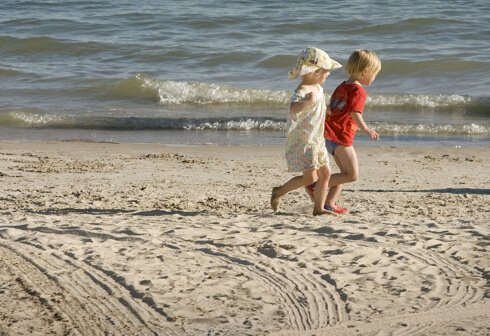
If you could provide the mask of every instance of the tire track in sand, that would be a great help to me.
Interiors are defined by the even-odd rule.
[[[425,310],[435,307],[439,308],[463,306],[481,301],[485,295],[485,280],[478,271],[470,267],[452,260],[442,253],[436,253],[425,250],[420,251],[412,249],[399,249],[400,254],[408,258],[414,262],[421,264],[420,268],[432,268],[431,274],[433,278],[430,285],[425,289],[424,296],[438,298],[428,305],[422,308]]]
[[[478,302],[469,304],[464,306],[454,307],[435,308],[428,311],[421,311],[413,313],[405,313],[383,316],[367,321],[352,321],[331,327],[309,331],[305,331],[300,335],[305,336],[325,335],[334,336],[369,335],[374,336],[419,336],[432,334],[434,335],[449,335],[447,327],[453,321],[465,321],[464,324],[468,330],[464,334],[455,324],[453,335],[488,335],[488,328],[484,322],[490,318],[490,310],[488,310],[488,302]],[[283,330],[275,332],[271,332],[268,336],[294,336],[298,335],[296,330]],[[438,333],[439,328],[445,332],[441,334]]]
[[[219,251],[213,248],[213,241],[196,242],[210,247],[196,249],[201,252],[216,259],[227,266],[237,268],[248,277],[261,282],[278,301],[282,310],[284,310],[289,324],[294,330],[303,331],[323,328],[341,323],[348,318],[344,302],[341,295],[333,285],[317,276],[297,267],[291,267],[291,263],[277,258],[273,258],[257,254],[257,249],[249,246],[243,246],[239,249],[229,250],[220,245]]]
[[[2,268],[11,274],[23,291],[43,314],[49,315],[52,321],[61,321],[63,332],[81,335],[103,333],[107,334],[162,335],[178,335],[171,325],[165,326],[172,318],[165,314],[163,310],[153,306],[148,300],[135,298],[133,294],[111,277],[91,266],[61,252],[32,244],[15,243],[0,240],[0,251]]]
[[[486,302],[486,280],[480,271],[468,265],[463,264],[452,258],[443,252],[436,252],[428,250],[385,244],[385,254],[394,256],[391,261],[412,272],[412,276],[425,279],[417,295],[419,299],[423,299],[426,304],[419,304],[411,314],[403,313],[396,314],[392,317],[385,317],[375,318],[376,322],[386,320],[391,324],[378,323],[378,332],[372,335],[379,336],[393,335],[404,336],[425,335],[432,332],[437,331],[438,327],[452,319],[446,319],[443,312],[448,315],[469,319],[480,314],[490,316],[490,311],[482,312],[467,307],[477,306]],[[433,314],[437,319],[420,319],[423,314]],[[351,335],[348,333],[335,333],[329,330],[329,334],[334,335]],[[383,272],[382,266],[377,272]],[[463,312],[460,317],[457,312]],[[372,326],[377,325],[373,322]],[[416,289],[412,288],[412,292]]]

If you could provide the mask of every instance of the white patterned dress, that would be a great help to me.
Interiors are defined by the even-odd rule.
[[[326,102],[322,87],[318,85],[317,101],[315,105],[297,113],[289,112],[288,121],[288,131],[285,156],[287,161],[288,171],[293,172],[302,172],[309,169],[318,169],[322,166],[329,164],[328,154],[324,142],[324,125],[326,109]],[[291,98],[291,102],[296,102],[304,98],[304,94],[295,91]]]

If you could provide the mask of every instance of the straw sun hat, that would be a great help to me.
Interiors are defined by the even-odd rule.
[[[342,65],[336,61],[330,58],[328,54],[324,51],[320,49],[312,47],[310,47],[301,51],[297,59],[295,67],[291,68],[288,73],[288,79],[294,79],[307,74],[315,71],[320,68],[323,68],[327,70],[334,70],[340,68]]]

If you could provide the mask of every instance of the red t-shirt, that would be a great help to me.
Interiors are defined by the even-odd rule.
[[[324,137],[335,142],[345,146],[352,146],[358,127],[355,121],[351,116],[352,111],[353,112],[363,113],[365,101],[367,94],[363,87],[357,84],[349,84],[344,82],[338,86],[333,93],[330,100],[330,107],[332,114],[326,116],[325,123]]]

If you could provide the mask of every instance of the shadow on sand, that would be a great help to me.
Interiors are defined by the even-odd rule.
[[[403,190],[395,189],[397,190],[375,189],[369,189],[349,190],[352,192],[369,192],[392,193],[446,193],[460,195],[468,194],[477,195],[490,195],[490,189],[481,188],[443,188],[441,189],[421,189],[407,190]]]
[[[44,215],[59,215],[76,214],[99,215],[127,214],[138,216],[169,216],[173,215],[188,216],[194,216],[204,213],[202,212],[193,211],[171,210],[159,210],[137,211],[125,209],[109,209],[87,208],[63,208],[61,209],[49,209],[37,211],[30,210],[32,211],[26,210],[29,212]]]

